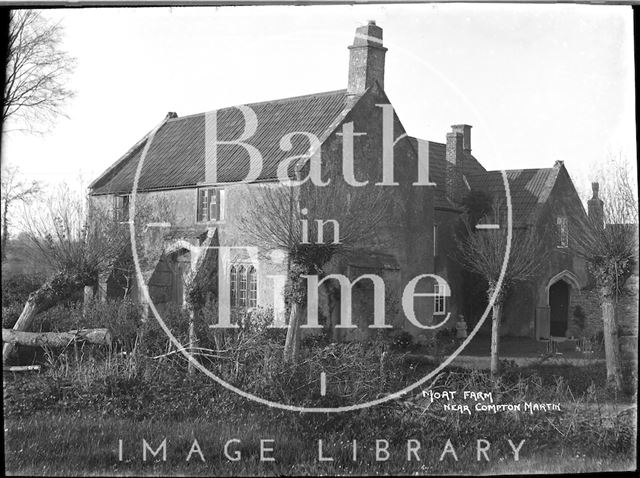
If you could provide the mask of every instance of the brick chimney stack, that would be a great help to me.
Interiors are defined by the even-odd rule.
[[[603,201],[598,197],[599,191],[599,182],[592,182],[592,190],[593,194],[592,198],[588,200],[587,204],[588,208],[588,217],[592,223],[599,227],[604,227]]]
[[[451,126],[453,132],[457,132],[463,134],[463,151],[468,154],[472,153],[471,152],[471,130],[472,126],[465,124],[460,124],[456,125]]]
[[[384,85],[384,71],[385,55],[387,48],[383,47],[383,32],[381,28],[377,26],[373,20],[370,20],[366,26],[357,27],[353,45],[349,46],[350,53],[348,87],[347,92],[351,95],[358,95],[363,93],[377,81],[383,89]]]
[[[464,149],[464,137],[462,133],[458,132],[454,130],[446,134],[446,160],[445,183],[445,192],[448,199],[457,204],[461,202],[464,191],[464,181],[462,175],[464,160],[463,147]]]

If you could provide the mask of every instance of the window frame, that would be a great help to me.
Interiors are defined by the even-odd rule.
[[[130,194],[114,194],[114,217],[115,221],[120,223],[129,221],[129,208]],[[120,199],[122,202],[121,206],[118,204]]]
[[[257,307],[257,271],[256,266],[250,265],[247,270],[247,308],[253,308]]]
[[[206,186],[196,188],[196,223],[215,223],[224,222],[226,205],[226,190],[220,187]],[[212,207],[215,208],[215,214],[212,214]]]
[[[236,263],[229,266],[230,298],[230,305],[233,307],[239,307],[249,309],[258,307],[258,268],[254,264]]]
[[[247,274],[248,268],[244,265],[240,265],[238,269],[238,275],[237,298],[237,306],[242,307],[247,307]]]
[[[236,265],[232,265],[230,269],[230,302],[231,306],[236,306],[237,302],[237,281],[238,271]]]

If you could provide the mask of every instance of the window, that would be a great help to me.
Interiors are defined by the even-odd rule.
[[[198,210],[197,214],[198,222],[220,221],[224,220],[225,192],[223,189],[217,188],[200,188],[198,191]]]
[[[248,271],[248,282],[249,286],[248,305],[250,307],[257,307],[257,275],[256,270],[252,265]]]
[[[240,307],[257,307],[257,269],[253,266],[237,266],[233,265],[230,270],[230,298],[231,306]]]
[[[239,284],[238,289],[238,295],[237,306],[247,306],[247,270],[244,266],[240,266],[238,273],[238,280]]]
[[[230,286],[231,290],[230,293],[230,297],[231,305],[234,306],[237,304],[237,270],[235,266],[231,266],[230,282]]]
[[[445,297],[443,288],[437,281],[434,285],[434,294],[436,294],[434,297],[434,315],[445,315]]]
[[[129,220],[129,195],[116,195],[114,199],[114,204],[115,220],[121,222]]]
[[[564,248],[568,248],[568,222],[567,217],[558,217],[557,220],[558,234],[559,240],[558,247]]]

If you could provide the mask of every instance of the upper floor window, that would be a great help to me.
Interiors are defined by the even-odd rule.
[[[128,221],[129,219],[129,195],[116,195],[114,198],[114,206],[115,220],[119,222]]]
[[[224,220],[225,192],[223,189],[217,188],[198,188],[198,209],[197,214],[198,222],[220,221]]]
[[[569,234],[568,227],[568,221],[567,217],[562,216],[557,218],[558,238],[558,247],[564,248],[568,247],[568,238]]]
[[[230,270],[230,288],[231,306],[242,307],[257,307],[257,272],[255,266],[233,265]]]
[[[437,282],[434,285],[434,315],[444,315],[446,308],[446,299],[444,293],[444,287]]]

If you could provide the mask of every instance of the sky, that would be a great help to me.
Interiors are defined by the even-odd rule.
[[[556,5],[425,4],[421,5],[82,9],[48,10],[42,13],[65,28],[63,47],[78,61],[69,85],[77,94],[67,107],[68,118],[61,118],[53,129],[40,137],[12,131],[3,135],[2,162],[19,166],[26,177],[54,185],[64,181],[85,187],[173,110],[182,116],[228,106],[347,88],[348,50],[357,27],[372,19],[383,29],[386,48],[385,90],[409,135],[443,143],[451,124],[472,124],[472,152],[488,170],[551,167],[556,160],[563,160],[579,189],[584,189],[599,164],[610,155],[623,155],[635,164],[636,154],[632,10],[630,6]]]

